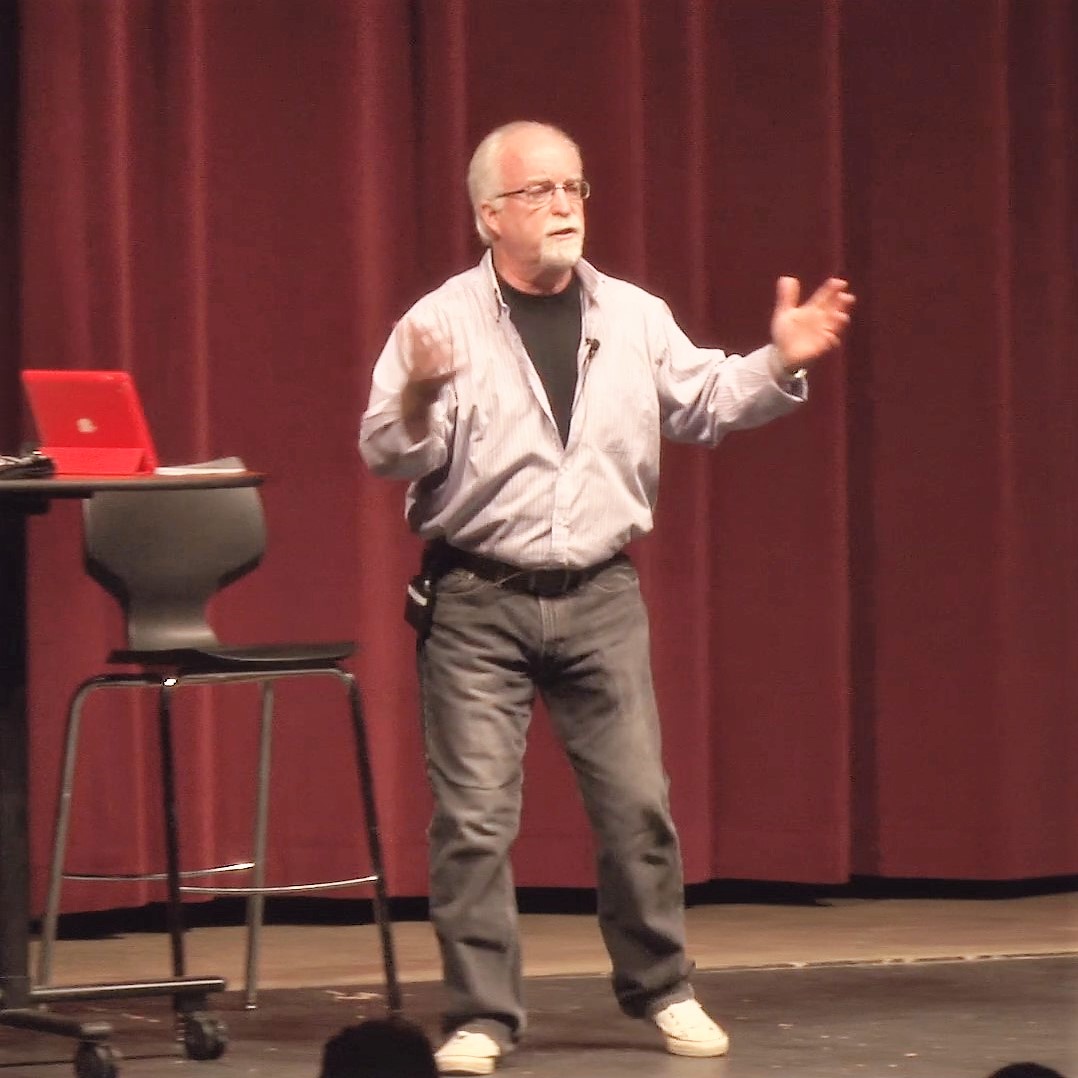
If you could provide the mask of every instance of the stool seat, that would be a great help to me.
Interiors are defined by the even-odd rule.
[[[187,672],[248,669],[255,671],[277,668],[312,667],[332,665],[351,657],[355,651],[355,645],[348,640],[329,643],[309,644],[262,644],[258,645],[140,650],[121,649],[112,651],[106,661],[111,664],[177,667]]]

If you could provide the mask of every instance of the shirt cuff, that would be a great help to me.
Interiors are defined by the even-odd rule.
[[[803,400],[807,397],[807,369],[803,367],[799,368],[792,372],[788,370],[782,362],[778,349],[771,344],[769,358],[770,370],[776,385],[786,393]]]

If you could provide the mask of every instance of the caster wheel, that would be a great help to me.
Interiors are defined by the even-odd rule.
[[[116,1078],[119,1073],[119,1064],[122,1058],[121,1054],[110,1045],[96,1042],[83,1042],[78,1047],[74,1061],[74,1070],[77,1078]]]
[[[223,1055],[228,1043],[227,1028],[221,1020],[211,1015],[200,1013],[186,1015],[183,1022],[183,1043],[186,1056],[190,1059],[203,1061],[218,1059]]]

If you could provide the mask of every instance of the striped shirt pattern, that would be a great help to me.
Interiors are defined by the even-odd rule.
[[[447,341],[460,368],[432,408],[429,436],[413,445],[400,420],[400,392],[407,379],[408,363],[401,326],[392,334],[375,366],[370,402],[361,422],[359,444],[364,459],[375,474],[411,480],[404,511],[411,529],[427,540],[443,537],[455,546],[527,569],[556,567],[583,568],[602,561],[651,529],[659,479],[660,435],[682,442],[716,445],[728,431],[757,426],[798,407],[808,396],[803,377],[779,384],[782,367],[771,344],[744,356],[696,347],[676,324],[665,302],[636,286],[602,274],[582,260],[576,268],[582,284],[582,324],[577,383],[568,442],[563,447],[546,394],[500,296],[489,250],[479,265],[455,277],[417,302],[402,320],[430,327]]]

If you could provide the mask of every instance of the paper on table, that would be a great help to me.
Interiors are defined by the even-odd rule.
[[[241,458],[233,456],[206,461],[182,465],[157,467],[154,474],[160,475],[215,474],[233,474],[247,471],[246,467]]]

